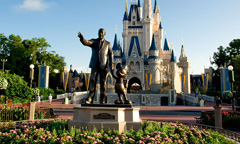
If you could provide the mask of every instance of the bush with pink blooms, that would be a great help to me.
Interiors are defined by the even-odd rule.
[[[148,122],[144,121],[142,126],[142,130],[138,131],[131,130],[127,132],[119,133],[116,131],[111,131],[105,132],[102,130],[99,131],[95,129],[89,131],[78,129],[74,129],[68,130],[68,122],[62,119],[56,119],[58,120],[36,121],[30,123],[15,125],[0,125],[0,143],[7,143],[14,144],[23,143],[40,144],[44,143],[53,144],[57,143],[72,144],[78,143],[83,144],[104,144],[102,143],[111,144],[119,143],[126,144],[132,144],[139,143],[137,144],[151,143],[166,144],[170,143],[181,144],[201,144],[206,143],[225,144],[229,144],[236,143],[229,140],[227,140],[224,136],[215,131],[205,130],[200,130],[196,127],[191,127],[181,124],[175,123],[153,122]]]
[[[222,117],[223,127],[226,128],[231,128],[240,129],[240,112],[238,111],[224,111],[226,112],[222,112]],[[214,126],[215,121],[215,117],[214,112],[203,112],[202,115],[201,114],[203,124],[208,125]]]

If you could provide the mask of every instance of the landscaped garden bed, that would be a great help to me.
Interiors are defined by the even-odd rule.
[[[21,106],[23,105],[19,106],[15,105],[16,106],[11,106],[1,105],[0,103],[0,122],[3,121],[18,121],[30,119],[28,117],[29,111],[29,107],[27,106]],[[46,118],[46,113],[47,111],[43,109],[41,109],[37,107],[36,106],[35,113],[35,119],[42,119]]]
[[[105,132],[102,130],[99,131],[95,129],[91,130],[87,130],[74,129],[68,130],[68,122],[62,119],[57,119],[59,120],[36,121],[29,123],[12,126],[11,123],[7,125],[0,125],[0,143],[10,143],[14,144],[21,143],[39,143],[37,144],[46,143],[60,143],[65,144],[80,143],[90,143],[88,144],[97,143],[104,143],[108,144],[123,143],[127,144],[130,143],[156,143],[163,144],[167,143],[194,144],[211,143],[220,144],[230,144],[235,142],[225,139],[224,135],[220,134],[216,131],[204,130],[200,130],[196,127],[191,127],[181,124],[176,123],[154,122],[149,122],[143,121],[142,130],[136,132],[132,130],[120,134],[116,131],[111,131]]]
[[[227,112],[222,112],[222,119],[223,127],[225,128],[229,128],[240,129],[240,112],[238,111],[227,111],[229,112],[225,111]],[[201,116],[203,124],[208,125],[214,126],[215,121],[215,117],[214,112],[203,112]]]

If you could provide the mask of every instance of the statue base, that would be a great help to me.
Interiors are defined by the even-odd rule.
[[[99,132],[102,128],[106,133],[109,130],[116,130],[120,132],[118,133],[122,133],[123,131],[127,131],[131,129],[136,130],[134,131],[141,130],[142,128],[142,122],[140,118],[139,112],[140,108],[138,107],[124,107],[126,108],[120,107],[122,108],[116,107],[95,107],[91,106],[87,105],[89,106],[78,106],[74,107],[74,115],[73,119],[68,122],[68,126],[69,130],[73,127],[77,129],[89,130],[89,131],[94,129],[95,127]]]

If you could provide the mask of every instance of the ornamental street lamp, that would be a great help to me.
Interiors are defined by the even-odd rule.
[[[31,102],[31,97],[29,100],[29,120],[34,120],[35,105],[36,103],[35,102]],[[34,65],[32,64],[28,67],[30,67],[30,87],[32,90],[32,81],[34,78]]]
[[[229,72],[229,81],[231,84],[232,98],[232,110],[235,111],[235,106],[234,101],[235,103],[234,99],[235,101],[234,88],[233,84],[235,80],[234,79],[234,75],[233,66],[229,65],[231,66],[228,66]]]
[[[32,88],[32,81],[34,78],[34,65],[32,63],[30,66],[30,88]]]
[[[7,62],[7,59],[1,59],[1,62],[3,62],[2,70],[4,73],[4,63]]]

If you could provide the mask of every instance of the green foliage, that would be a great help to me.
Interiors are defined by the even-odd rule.
[[[43,99],[46,100],[48,100],[48,96],[51,94],[53,98],[57,98],[56,97],[54,90],[50,88],[39,88],[40,92],[40,95],[43,95]]]
[[[207,90],[206,95],[211,96],[215,96],[213,97],[217,96],[221,96],[221,94],[222,96],[221,91],[208,91]]]
[[[9,71],[4,71],[6,72],[0,72],[0,77],[4,77],[8,82],[8,86],[5,92],[5,95],[10,99],[12,99],[16,97],[23,98],[21,99],[31,98],[33,97],[33,93],[31,89],[28,86],[26,81],[24,81],[23,77],[21,77],[15,74],[10,74]]]
[[[235,128],[240,129],[240,122],[239,124],[240,118],[240,112],[236,111],[231,111],[227,112],[222,112],[222,117],[223,127],[226,128]],[[205,125],[209,125],[214,126],[215,118],[214,112],[203,112],[201,116],[202,120],[202,121]]]
[[[218,68],[222,66],[224,67],[224,66],[228,67],[226,66],[232,65],[234,68],[234,74],[235,80],[234,87],[235,85],[234,89],[240,89],[240,39],[233,39],[229,44],[229,46],[225,48],[226,47],[221,46],[219,47],[217,52],[214,52],[213,56],[213,60],[211,63],[216,65]],[[217,71],[214,71],[214,75],[213,79],[216,89],[221,90],[219,89],[220,87],[219,83],[220,79],[219,74],[221,72]]]
[[[71,130],[67,130],[68,122],[60,119],[61,120],[35,121],[32,123],[23,124],[15,126],[15,127],[3,125],[0,128],[1,133],[0,134],[0,143],[7,143],[10,139],[12,143],[50,143],[48,144],[57,143],[66,143],[70,144],[75,143],[87,143],[85,144],[100,143],[112,144],[119,143],[127,144],[144,143],[187,143],[191,144],[212,143],[227,143],[231,144],[236,143],[228,140],[222,135],[217,132],[208,130],[199,130],[198,127],[191,127],[181,124],[176,123],[152,122],[144,122],[145,129],[147,129],[150,131],[146,134],[143,130],[137,131],[130,130],[129,132],[118,133],[117,131],[111,131],[105,132],[101,129],[100,132],[95,131],[85,131],[81,129],[77,129],[73,128]],[[163,132],[159,129],[163,127],[167,132]],[[14,140],[11,138],[15,136]],[[158,128],[154,128],[155,125]]]
[[[46,65],[50,66],[50,73],[54,70],[52,69],[58,69],[59,71],[63,70],[66,64],[64,61],[64,57],[60,56],[54,51],[50,51],[47,49],[51,47],[51,46],[46,40],[45,38],[33,38],[30,40],[28,39],[22,40],[22,38],[18,35],[11,34],[9,37],[4,36],[4,34],[0,33],[0,58],[3,59],[8,59],[8,60],[5,64],[5,69],[10,70],[10,72],[24,77],[25,81],[28,81],[29,75],[29,66],[30,64],[34,64],[36,69],[37,67],[38,69],[38,65],[42,65],[46,64]],[[35,80],[37,81],[38,72],[39,71],[35,69]],[[50,79],[51,79],[51,75],[50,74]],[[2,65],[0,62],[0,66]],[[55,87],[51,87],[54,88],[55,90]]]
[[[62,89],[57,89],[56,92],[56,94],[64,94],[66,92]]]
[[[26,120],[28,119],[29,107],[15,106],[8,107],[4,105],[0,105],[0,121],[17,121]],[[42,119],[46,118],[46,111],[38,108],[36,108],[35,111],[35,119]]]
[[[0,90],[5,89],[3,90],[7,89],[8,84],[7,80],[3,77],[0,77]]]

